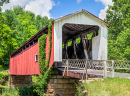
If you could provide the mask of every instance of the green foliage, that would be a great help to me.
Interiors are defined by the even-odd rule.
[[[72,44],[72,40],[70,41],[68,41],[68,46],[71,46]]]
[[[3,65],[3,68],[6,69],[9,67],[9,55],[23,44],[28,40],[40,30],[52,21],[54,19],[49,19],[45,16],[43,17],[39,15],[38,16],[35,16],[35,14],[29,11],[25,11],[24,8],[18,5],[16,6],[14,6],[12,10],[5,10],[5,11],[3,14],[0,9],[0,65]],[[36,18],[39,16],[40,16],[41,19]]]
[[[114,69],[115,72],[126,73],[130,73],[130,70],[126,69]]]
[[[113,0],[114,3],[113,6],[109,6],[108,11],[107,9],[106,21],[110,23],[111,24],[109,28],[108,29],[108,57],[109,61],[110,59],[113,60],[111,59],[118,60],[130,60],[130,42],[129,44],[130,38],[130,9],[129,11],[130,7],[129,8],[130,4],[130,1],[128,0]]]
[[[93,33],[91,33],[87,34],[87,36],[88,40],[92,39],[92,37]],[[77,45],[78,44],[79,44],[81,40],[81,38],[80,37],[76,38]],[[69,47],[70,46],[72,45],[72,40],[71,40],[67,42]],[[62,48],[64,48],[64,44],[63,43]]]
[[[52,18],[50,19],[49,20],[47,16],[42,17],[41,15],[37,15],[35,23],[36,23],[36,28],[37,26],[38,31],[45,27],[45,26],[54,20]]]
[[[0,0],[0,6],[3,6],[4,3],[9,3],[9,0]]]
[[[37,79],[37,83],[35,83],[34,87],[35,85],[35,87],[34,91],[38,93],[38,95],[43,96],[43,93],[47,90],[45,90],[48,83],[48,80],[50,76],[49,74],[51,70],[51,67],[49,67],[50,55],[51,55],[51,50],[52,36],[52,24],[51,22],[48,26],[48,30],[49,42],[48,48],[50,49],[48,53],[50,54],[48,54],[49,56],[48,56],[46,61],[46,53],[45,51],[47,50],[45,50],[46,44],[46,40],[47,34],[42,35],[39,39],[39,62],[38,60],[39,66],[41,71],[39,72],[43,75],[39,75]]]
[[[33,86],[29,87],[24,86],[24,87],[17,88],[17,89],[19,96],[37,96],[36,92],[32,91],[34,90],[34,87]]]
[[[76,38],[77,45],[78,44],[79,44],[81,40],[81,38],[80,37]]]
[[[84,94],[82,88],[80,88],[84,85],[81,83],[78,85],[76,85],[77,91],[75,95],[76,96],[84,96]]]
[[[81,84],[78,88],[78,93],[81,94],[82,94],[81,87],[82,86],[84,86],[85,91],[88,93],[88,96],[105,96],[103,95],[108,96],[129,96],[130,88],[130,79],[116,77],[114,78],[105,78],[104,81],[93,81],[95,82]],[[80,96],[84,96],[82,95],[77,95]]]
[[[92,39],[92,37],[93,33],[91,33],[87,34],[87,36],[88,40]]]
[[[51,70],[51,68],[48,68],[47,71],[44,72],[44,75],[39,75],[37,79],[37,83],[34,84],[34,89],[35,87],[34,92],[36,92],[38,95],[43,96],[43,94],[44,94],[46,90],[46,86],[47,86],[50,75],[49,74]]]
[[[5,73],[0,73],[0,85],[5,85],[7,82],[9,75],[6,71]]]
[[[33,86],[27,87],[25,85],[24,87],[19,87],[19,88],[17,87],[17,88],[6,88],[6,87],[4,87],[2,88],[2,93],[0,92],[0,94],[2,94],[2,96],[16,96],[17,95],[17,96],[39,96],[33,91],[34,90],[34,87]],[[1,96],[1,95],[0,96]]]
[[[4,70],[3,65],[0,65],[0,71],[3,71]]]
[[[3,73],[0,72],[0,81],[3,79],[8,78],[9,74],[7,72]]]
[[[1,93],[0,91],[0,96],[17,96],[15,95],[20,96],[18,94],[18,90],[15,88],[4,88],[3,86],[2,91]]]
[[[47,34],[42,35],[39,39],[39,61],[38,61],[40,69],[41,69],[41,72],[39,72],[43,75],[46,70],[46,65],[45,67],[46,61],[46,49],[45,51],[46,43],[46,38]]]

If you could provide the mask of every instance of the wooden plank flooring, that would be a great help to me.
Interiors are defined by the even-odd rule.
[[[87,72],[89,76],[103,77],[103,70],[98,70],[88,69]],[[68,74],[70,72],[71,73],[78,74],[82,74],[83,75],[84,70],[82,69],[69,68],[68,70]],[[116,77],[120,76],[118,77],[124,77],[130,79],[130,73],[124,73],[114,72],[114,76]],[[107,77],[112,77],[112,74],[109,70],[107,73]],[[63,72],[64,72],[64,68],[58,68],[58,70],[62,71]],[[70,74],[69,76],[71,76]],[[66,74],[65,73],[65,75],[66,75]],[[73,76],[72,75],[72,77],[73,77]]]

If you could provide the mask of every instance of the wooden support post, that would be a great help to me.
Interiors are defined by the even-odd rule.
[[[105,60],[104,63],[104,78],[107,78],[107,64]]]
[[[67,51],[68,47],[67,49],[68,44],[66,42],[65,46],[66,50],[66,57],[65,55],[66,59],[68,59],[68,55]]]
[[[67,61],[67,77],[68,75],[68,59]]]
[[[88,67],[87,69],[88,61],[86,59],[86,67],[85,65],[86,73],[86,80],[88,80],[88,76],[87,71]]]
[[[67,67],[66,65],[63,73],[63,77],[64,77],[65,71]]]
[[[88,40],[87,35],[83,36],[81,36],[81,38],[84,50],[84,53],[87,60],[89,59],[88,56],[87,44]]]
[[[72,40],[72,42],[74,50],[74,54],[76,59],[77,59],[76,47],[75,45],[76,39]]]
[[[98,36],[98,29],[96,32],[96,36]]]
[[[92,38],[96,36],[96,31],[94,31],[92,37]]]
[[[112,78],[114,78],[114,61],[112,61]]]

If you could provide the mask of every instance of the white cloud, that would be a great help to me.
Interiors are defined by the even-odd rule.
[[[105,19],[106,15],[106,12],[108,8],[108,6],[104,7],[106,8],[100,10],[99,17],[99,18],[104,19]]]
[[[77,3],[79,3],[83,0],[77,0]]]
[[[113,4],[112,0],[95,0],[95,1],[104,3],[102,4],[107,6],[108,5],[113,5]]]
[[[53,1],[49,0],[31,0],[27,5],[26,3],[25,10],[28,10],[33,12],[37,15],[39,15],[39,14],[43,16],[47,16],[50,17],[50,13],[49,12],[55,4]]]
[[[97,2],[102,2],[103,5],[105,5],[105,8],[100,10],[99,17],[99,18],[104,19],[105,19],[106,15],[106,12],[108,8],[108,5],[113,5],[113,4],[112,0],[94,0]]]
[[[3,12],[7,9],[9,9],[13,7],[14,5],[18,5],[23,6],[30,0],[10,0],[10,3],[5,4],[4,3],[2,7],[1,7]]]
[[[18,5],[26,7],[25,8],[25,10],[28,10],[33,12],[37,15],[48,16],[50,19],[50,15],[51,15],[49,11],[50,11],[55,4],[53,1],[54,0],[10,0],[10,3],[6,4],[3,4],[2,9],[3,13],[6,9],[9,9],[15,5]]]

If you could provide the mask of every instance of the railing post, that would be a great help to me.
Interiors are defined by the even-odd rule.
[[[86,80],[88,80],[87,68],[88,61],[86,59],[86,67],[85,65],[86,73]]]
[[[104,62],[104,78],[108,77],[107,76],[107,64],[105,60]]]
[[[67,77],[68,75],[68,59],[67,61]]]
[[[112,76],[114,79],[114,61],[112,61]]]

